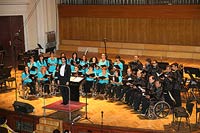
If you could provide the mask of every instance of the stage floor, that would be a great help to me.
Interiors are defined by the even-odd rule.
[[[125,127],[132,128],[142,129],[154,131],[171,132],[176,131],[172,128],[170,128],[170,124],[172,120],[172,115],[169,115],[167,118],[159,119],[152,120],[146,119],[133,111],[133,109],[127,105],[120,102],[111,102],[107,100],[95,99],[91,97],[89,98],[88,99],[88,116],[93,123],[99,125],[101,125],[102,119],[101,113],[103,110],[103,124],[109,126]],[[33,111],[32,115],[40,116],[44,116],[53,118],[60,119],[64,121],[68,121],[68,113],[66,112],[52,111],[54,110],[45,109],[41,108],[44,106],[55,102],[61,100],[61,96],[54,96],[46,98],[41,98],[30,100],[25,100],[19,97],[17,97],[17,101],[28,103],[34,106],[35,108],[34,113]],[[13,105],[12,105],[16,99],[15,96],[15,90],[11,90],[3,93],[0,93],[0,108],[2,108],[8,110],[14,111]],[[198,132],[198,129],[200,132],[200,127],[195,127],[195,110],[193,110],[193,113],[190,120],[191,120],[192,126],[193,131]],[[85,116],[85,107],[84,107],[78,111],[72,112],[72,118],[78,115],[79,114],[81,114],[84,119]],[[91,124],[88,120],[82,119],[77,122],[80,123],[84,123]],[[80,102],[85,103],[85,99],[84,97],[80,97]],[[185,127],[180,129],[185,129],[182,131],[189,132],[189,128]],[[184,118],[183,121],[185,121]]]

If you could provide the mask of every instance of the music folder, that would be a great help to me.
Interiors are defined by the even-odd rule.
[[[83,77],[79,77],[71,76],[70,78],[70,82],[74,82],[78,83],[82,81],[84,78]]]
[[[35,77],[35,74],[31,74],[30,73],[29,78]]]
[[[100,76],[99,79],[103,79],[102,80],[106,78],[105,76]]]
[[[113,66],[117,69],[122,69],[118,66],[120,65],[115,65]]]
[[[44,78],[47,78],[51,76],[51,74],[46,74],[45,73]]]
[[[72,72],[72,76],[81,76],[82,74],[82,72]]]
[[[34,71],[38,68],[36,66],[32,66],[30,70],[33,71]]]
[[[95,74],[93,73],[89,74],[86,74],[87,77],[95,77]]]

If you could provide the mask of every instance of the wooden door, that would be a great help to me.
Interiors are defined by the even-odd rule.
[[[0,16],[0,48],[6,51],[5,52],[4,64],[8,65],[12,65],[14,67],[16,63],[15,62],[17,59],[18,54],[25,51],[24,38],[24,33],[23,20],[23,16]]]

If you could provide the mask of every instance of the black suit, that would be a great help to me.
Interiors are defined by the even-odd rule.
[[[62,97],[63,101],[63,104],[68,104],[69,98],[69,90],[68,89],[70,88],[66,87],[65,86],[67,82],[70,83],[71,70],[70,66],[66,64],[65,67],[64,72],[64,76],[61,76],[60,74],[60,70],[62,65],[59,66],[58,79],[61,86],[60,87]]]

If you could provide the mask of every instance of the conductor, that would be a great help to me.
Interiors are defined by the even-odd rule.
[[[66,57],[61,57],[61,62],[63,63],[59,66],[58,71],[58,85],[60,85],[61,95],[62,95],[63,103],[61,103],[65,105],[68,104],[69,100],[69,90],[68,90],[69,88],[65,86],[69,86],[71,73],[71,69],[69,65],[67,64],[66,63]]]

